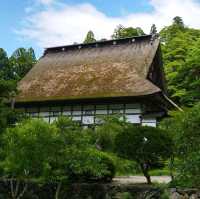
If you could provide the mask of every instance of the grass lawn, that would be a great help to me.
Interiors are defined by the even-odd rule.
[[[140,170],[138,167],[135,162],[131,161],[126,161],[122,162],[119,163],[121,163],[120,166],[122,167],[118,167],[116,176],[143,176],[143,172],[142,174]],[[162,168],[150,170],[149,174],[152,176],[170,176],[170,171],[168,167],[168,162],[166,162],[164,167]]]
[[[169,176],[170,174],[170,173],[169,169],[164,167],[163,169],[158,169],[152,170],[149,172],[151,176]]]

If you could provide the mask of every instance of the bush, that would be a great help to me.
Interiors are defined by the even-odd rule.
[[[113,162],[111,157],[107,154],[103,152],[101,152],[95,149],[87,149],[83,151],[74,148],[70,150],[68,150],[69,156],[72,157],[68,159],[67,165],[67,169],[69,173],[69,176],[70,180],[75,181],[111,181],[115,174],[115,166]]]
[[[123,125],[126,124],[122,121],[120,121],[119,116],[108,116],[110,117],[105,117],[101,118],[101,119],[103,123],[99,126],[96,127],[94,134],[96,138],[96,144],[101,150],[106,151],[112,152],[114,149],[115,143],[114,143],[116,135],[123,130]]]
[[[116,168],[116,175],[118,176],[122,176],[135,175],[139,173],[140,173],[140,168],[139,168],[137,163],[134,161],[125,159],[120,157],[113,153],[109,153],[109,155],[112,159]]]
[[[90,130],[86,130],[81,127],[80,124],[74,121],[71,120],[73,119],[66,117],[59,117],[58,120],[53,123],[53,124],[58,130],[58,132],[66,147],[76,146],[77,148],[82,149],[82,148],[84,149],[87,147],[91,147],[92,145],[92,140],[91,142],[92,137],[92,134],[88,132]]]

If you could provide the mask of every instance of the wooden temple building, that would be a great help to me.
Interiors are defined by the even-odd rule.
[[[79,44],[57,47],[47,48],[38,62],[19,83],[18,87],[19,93],[15,100],[15,107],[20,109],[28,115],[35,118],[42,118],[46,121],[51,123],[61,115],[71,117],[82,124],[87,126],[100,123],[99,116],[104,115],[108,115],[119,114],[128,121],[132,123],[144,125],[155,126],[160,119],[167,114],[168,109],[176,105],[166,96],[166,89],[159,38],[149,35],[144,36],[115,40],[100,41],[88,44]]]

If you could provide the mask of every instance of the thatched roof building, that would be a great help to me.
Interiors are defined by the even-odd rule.
[[[97,104],[129,103],[134,103],[151,104],[151,108],[145,108],[151,110],[152,108],[158,112],[165,114],[168,108],[174,105],[166,96],[165,83],[159,39],[151,35],[115,40],[101,41],[88,44],[79,44],[49,48],[46,49],[43,56],[31,70],[20,82],[18,86],[19,94],[16,98],[16,107],[41,107],[46,106],[50,107],[55,105],[60,106],[72,105],[77,104],[82,106],[85,104]]]

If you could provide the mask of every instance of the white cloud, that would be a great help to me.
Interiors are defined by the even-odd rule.
[[[38,0],[38,3],[45,5],[49,5],[53,3],[54,0]]]
[[[45,47],[70,44],[74,42],[82,42],[88,30],[93,30],[97,39],[105,38],[109,38],[117,24],[122,24],[125,26],[141,27],[146,33],[148,33],[152,24],[155,23],[158,29],[161,29],[162,27],[171,23],[173,17],[180,16],[183,18],[186,25],[196,28],[200,28],[200,5],[197,1],[193,0],[149,0],[149,2],[153,8],[153,11],[149,13],[133,13],[120,17],[110,17],[99,11],[92,5],[87,3],[83,4],[73,5],[62,4],[56,5],[56,0],[38,0],[39,1],[47,6],[28,15],[22,28],[16,32],[24,38],[35,41],[40,47]],[[54,1],[54,4],[51,3]]]

